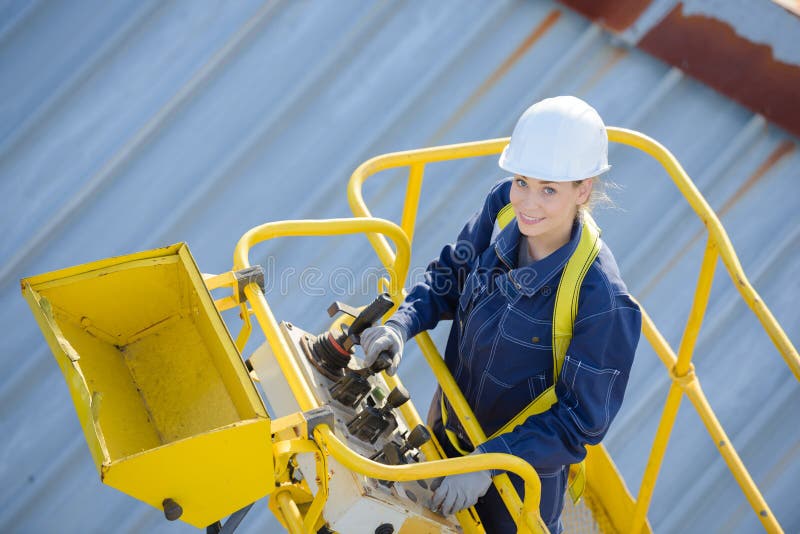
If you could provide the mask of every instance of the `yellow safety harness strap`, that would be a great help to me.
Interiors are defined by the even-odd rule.
[[[471,452],[463,449],[460,445],[459,439],[453,431],[447,428],[447,419],[448,421],[447,412],[444,402],[444,392],[440,397],[440,403],[442,419],[442,423],[446,434],[450,443],[456,451],[462,455],[466,455]]]
[[[498,225],[501,231],[509,222],[515,218],[515,214],[513,210],[512,204],[508,203],[497,213],[496,221]]]
[[[581,285],[590,267],[600,251],[600,231],[593,219],[588,213],[583,213],[583,229],[577,246],[566,265],[557,289],[553,313],[552,343],[553,347],[553,384],[529,403],[526,407],[487,439],[492,439],[513,429],[523,423],[531,416],[545,412],[558,401],[555,389],[573,333],[574,322],[577,315]],[[574,503],[578,501],[586,485],[584,462],[571,466],[570,473],[569,491]],[[455,449],[463,455],[470,453],[462,448],[455,433],[447,428],[447,414],[443,394],[440,400],[443,425],[448,438]],[[515,216],[510,204],[506,204],[498,214],[497,220],[502,230]]]

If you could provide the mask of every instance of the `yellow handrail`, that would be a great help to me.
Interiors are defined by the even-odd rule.
[[[328,452],[344,465],[359,473],[388,480],[412,480],[484,470],[490,468],[506,469],[520,476],[525,484],[526,498],[514,511],[513,516],[517,519],[520,532],[547,532],[538,516],[540,483],[535,471],[526,461],[504,454],[477,455],[456,459],[442,460],[431,443],[422,451],[430,461],[401,467],[383,465],[366,459],[352,451],[336,437],[326,425],[320,425],[315,433],[319,442],[325,446]],[[257,244],[275,237],[336,235],[358,233],[379,233],[389,236],[397,246],[397,252],[386,266],[390,276],[390,295],[395,302],[402,300],[402,283],[408,271],[410,256],[410,244],[404,231],[392,222],[376,218],[352,218],[344,219],[283,221],[267,223],[251,229],[241,237],[234,250],[233,269],[238,270],[250,267],[249,250]],[[254,282],[244,287],[244,292],[267,339],[274,352],[275,357],[300,408],[305,411],[318,407],[317,399],[304,379],[301,371],[280,331],[279,326],[260,287]],[[405,403],[400,411],[411,426],[421,421],[410,403]],[[288,494],[280,493],[281,510],[293,510]],[[390,388],[399,384],[399,379],[383,374]],[[465,522],[463,512],[457,515],[464,526]],[[468,528],[473,532],[479,532],[474,528]]]
[[[692,208],[708,229],[709,239],[703,259],[693,304],[676,356],[643,308],[643,332],[665,365],[673,381],[643,478],[629,530],[637,534],[645,524],[647,511],[663,457],[680,404],[681,395],[684,391],[699,413],[708,431],[762,524],[770,532],[781,532],[781,528],[740,459],[707,401],[691,364],[694,347],[706,309],[717,258],[721,258],[731,278],[742,297],[757,317],[796,378],[800,381],[800,356],[770,311],[748,281],[727,235],[718,218],[674,156],[664,146],[647,136],[628,129],[608,127],[609,141],[630,145],[654,157],[665,169]],[[425,165],[432,162],[497,154],[507,145],[509,137],[483,141],[400,152],[378,156],[365,162],[354,171],[348,184],[348,200],[355,216],[371,217],[362,195],[362,186],[365,180],[380,171],[405,166],[411,167],[402,212],[402,228],[412,239]],[[482,443],[487,438],[426,331],[414,337],[472,443]],[[368,237],[383,265],[392,265],[395,256],[384,237],[368,233]],[[519,498],[507,478],[495,477],[495,483],[510,510],[518,506]]]
[[[743,270],[727,233],[716,215],[675,157],[661,144],[649,137],[638,132],[621,128],[608,128],[609,140],[634,147],[652,156],[663,166],[697,215],[706,226],[711,241],[717,249],[730,277],[743,299],[758,318],[763,327],[791,370],[797,380],[800,380],[800,355],[771,312],[751,285]]]
[[[372,219],[368,220],[352,218],[347,219],[283,221],[267,223],[250,229],[241,237],[234,250],[233,269],[238,270],[250,267],[249,252],[252,247],[259,243],[273,238],[287,236],[316,236],[349,234],[367,231],[385,233],[397,244],[397,254],[387,266],[390,276],[390,294],[395,298],[400,294],[402,281],[396,273],[407,273],[410,256],[410,245],[405,235],[397,225],[383,219]],[[296,361],[290,357],[291,351],[280,332],[277,321],[269,306],[263,293],[255,282],[245,286],[244,292],[269,343],[275,352],[276,358],[301,409],[305,411],[319,406],[315,396],[305,381]]]
[[[347,468],[374,478],[391,480],[406,481],[435,478],[452,474],[472,472],[490,469],[501,469],[513,472],[523,478],[526,497],[520,509],[514,511],[513,517],[522,517],[519,521],[519,532],[529,532],[546,531],[546,527],[541,522],[538,512],[538,504],[534,498],[540,494],[540,482],[535,470],[525,461],[518,457],[508,454],[492,453],[475,455],[403,465],[388,465],[372,461],[357,454],[340,441],[326,425],[321,425],[314,430],[317,441],[338,461]]]
[[[351,209],[356,217],[372,217],[363,199],[361,188],[367,178],[381,171],[408,165],[411,169],[407,191],[418,191],[414,195],[406,198],[403,210],[403,228],[409,236],[413,236],[413,225],[416,218],[419,191],[423,177],[423,168],[425,164],[462,158],[484,156],[499,153],[508,142],[508,138],[498,139],[391,153],[375,157],[361,164],[352,174],[347,187],[347,194]],[[393,254],[391,248],[382,236],[368,234],[369,239],[384,267],[393,263]]]

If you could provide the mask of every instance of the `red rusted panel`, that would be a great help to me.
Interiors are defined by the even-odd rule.
[[[619,33],[632,25],[652,2],[652,0],[561,0],[561,3],[590,18],[606,28]]]
[[[725,22],[699,15],[684,16],[681,3],[643,37],[639,44],[640,48],[683,70],[683,71],[779,125],[796,135],[800,135],[800,66],[779,62],[773,56],[771,47],[751,42],[737,35],[732,27]]]

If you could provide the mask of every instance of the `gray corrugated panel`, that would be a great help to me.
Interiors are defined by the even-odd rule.
[[[17,289],[21,276],[186,239],[205,272],[227,271],[236,239],[249,227],[274,219],[350,216],[343,185],[358,163],[379,153],[421,146],[508,135],[518,114],[535,99],[555,94],[575,93],[593,103],[610,124],[640,129],[672,149],[724,221],[751,281],[796,341],[800,321],[791,299],[797,292],[798,235],[797,195],[793,195],[798,143],[730,101],[609,35],[553,2],[391,2],[104,3],[58,4],[51,8],[11,3],[0,9],[12,21],[0,27],[0,95],[4,100],[0,153],[4,272],[0,300],[4,332],[0,365],[0,426],[6,439],[0,449],[0,518],[23,531],[93,531],[190,530],[185,525],[165,523],[160,513],[99,484],[63,380]],[[728,433],[787,531],[800,528],[787,486],[798,477],[798,429],[785,424],[785,407],[799,401],[796,383],[720,268],[697,352],[697,372]],[[633,292],[640,295],[667,339],[676,347],[689,305],[703,246],[702,228],[658,165],[630,148],[614,147],[611,178],[623,187],[612,194],[621,208],[596,214]],[[676,532],[692,526],[748,532],[758,525],[696,416],[685,400],[649,515],[657,531]],[[285,292],[276,282],[268,296],[277,314],[315,332],[328,322],[324,310],[333,298],[364,303],[369,294],[337,295],[325,277],[303,292],[299,273],[311,265],[326,273],[349,266],[358,274],[377,264],[364,236],[283,239],[255,248],[251,260],[274,264],[275,277],[295,269]],[[501,173],[492,157],[478,161],[438,164],[427,169],[411,266],[423,267],[457,232]],[[632,490],[637,490],[668,383],[662,364],[644,342],[639,351],[625,405],[607,440]],[[403,172],[386,172],[365,184],[365,197],[376,215],[399,220],[397,197],[406,187]],[[412,342],[401,372],[424,416],[433,386],[432,376]],[[244,532],[270,531],[277,525],[261,503],[241,525]],[[444,322],[432,332],[442,348],[449,325]],[[235,332],[239,320],[230,312],[224,316]],[[80,39],[64,38],[81,25]],[[256,333],[248,351],[264,338]]]

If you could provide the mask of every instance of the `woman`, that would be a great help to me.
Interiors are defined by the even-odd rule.
[[[561,532],[560,520],[569,466],[583,461],[586,445],[600,442],[620,407],[640,333],[641,317],[639,308],[628,293],[611,251],[600,240],[587,211],[595,178],[610,169],[607,160],[607,134],[602,120],[593,108],[576,97],[562,96],[537,102],[522,114],[499,161],[500,167],[513,175],[493,185],[482,207],[463,227],[456,243],[446,245],[386,324],[366,330],[360,338],[369,364],[385,349],[395,354],[391,374],[397,369],[405,341],[423,330],[431,329],[442,319],[453,319],[444,359],[489,439],[481,444],[472,444],[439,389],[431,406],[428,422],[448,456],[474,452],[497,452],[518,455],[536,468],[542,483],[540,514],[552,533]],[[475,504],[488,533],[515,531],[514,523],[490,480],[497,472],[482,472],[447,476],[436,489],[432,503],[446,515]],[[556,294],[572,291],[578,308],[566,320],[573,335],[563,338],[552,335]],[[567,281],[581,261],[586,265],[571,290]],[[544,408],[523,411],[549,396]],[[564,324],[565,309],[560,303],[558,324]],[[516,488],[522,493],[521,479],[512,475]]]

